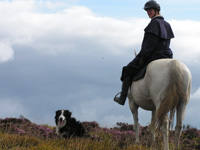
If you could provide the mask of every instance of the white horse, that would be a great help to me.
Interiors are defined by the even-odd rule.
[[[150,126],[152,130],[153,139],[155,142],[155,133],[154,133],[156,129],[161,129],[163,134],[164,142],[164,150],[169,150],[168,137],[169,127],[170,123],[173,123],[173,116],[176,109],[176,125],[175,129],[176,143],[177,143],[176,147],[178,150],[179,144],[179,139],[181,135],[182,131],[182,123],[185,115],[186,107],[190,97],[191,81],[191,74],[188,68],[184,64],[177,60],[173,59],[160,59],[152,62],[148,65],[144,78],[134,82],[131,86],[128,93],[129,102],[129,106],[131,111],[133,115],[134,123],[134,128],[136,137],[135,138],[137,143],[139,140],[139,130],[140,126],[138,120],[138,108],[140,107],[145,110],[149,110],[152,111],[152,117]],[[170,122],[167,116],[170,111]]]

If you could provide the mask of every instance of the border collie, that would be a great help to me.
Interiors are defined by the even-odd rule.
[[[71,113],[72,114],[69,110],[57,110],[56,113],[55,117],[56,129],[56,134],[60,136],[62,138],[79,137],[80,137],[84,136],[85,132],[85,130],[81,123],[78,121],[76,121],[76,119],[71,117]]]

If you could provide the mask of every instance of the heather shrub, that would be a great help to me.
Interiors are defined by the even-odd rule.
[[[20,135],[33,136],[39,138],[56,138],[55,129],[55,128],[52,129],[46,125],[37,125],[33,123],[27,119],[22,117],[18,118],[12,118],[0,119],[0,131],[3,133],[16,134]]]
[[[198,129],[194,128],[190,128],[190,129],[185,130],[185,132],[183,132],[183,136],[185,136],[189,139],[191,139],[195,138],[200,137],[200,133],[199,133]]]
[[[116,124],[116,127],[110,128],[104,128],[100,127],[98,123],[94,121],[92,122],[84,122],[82,123],[84,127],[89,134],[89,137],[79,138],[61,139],[55,135],[55,128],[47,125],[38,125],[33,123],[29,120],[21,116],[20,118],[12,118],[0,119],[0,150],[5,150],[9,149],[18,150],[161,150],[163,147],[163,138],[160,132],[156,133],[156,141],[154,144],[152,141],[152,136],[147,126],[141,127],[139,132],[140,136],[140,143],[135,143],[135,133],[133,130],[133,125],[121,122]],[[200,131],[187,125],[183,131],[182,135],[180,139],[181,146],[181,150],[196,150],[200,149]],[[174,131],[169,131],[169,144],[170,150],[175,150],[175,135]]]
[[[100,127],[98,123],[94,121],[92,122],[82,122],[82,124],[86,131],[89,132],[93,131],[95,129],[99,129]]]
[[[120,122],[116,123],[117,127],[114,128],[114,129],[122,131],[133,131],[133,124],[129,125],[131,124]]]
[[[198,129],[194,128],[187,128],[187,130],[184,130],[182,134],[182,145],[185,147],[189,147],[195,149],[200,149],[200,131]]]

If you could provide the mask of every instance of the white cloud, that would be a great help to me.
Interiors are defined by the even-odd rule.
[[[137,24],[130,23],[130,22],[103,17],[99,17],[92,13],[88,8],[81,6],[76,6],[69,8],[62,12],[53,14],[37,13],[34,10],[34,5],[33,1],[29,3],[25,1],[18,2],[17,1],[13,2],[7,2],[6,5],[0,2],[0,9],[4,6],[3,13],[7,15],[1,15],[0,19],[3,20],[2,25],[3,25],[0,32],[3,38],[9,39],[11,43],[24,44],[28,44],[39,50],[41,52],[48,52],[52,53],[52,51],[57,52],[65,50],[65,51],[74,50],[78,47],[80,47],[81,42],[85,42],[84,45],[90,46],[91,44],[101,46],[104,51],[108,50],[113,53],[122,53],[121,49],[125,48],[130,47],[139,40],[141,41],[143,34],[139,34],[142,29],[143,20],[140,19],[136,20]],[[25,9],[22,9],[22,5]]]
[[[86,120],[91,121],[93,121],[99,119],[98,116],[102,115],[103,114],[104,114],[109,111],[110,107],[113,103],[112,99],[106,99],[96,98],[95,100],[95,98],[91,100],[86,100],[81,102],[73,108],[74,116],[78,116],[80,117],[79,119],[86,121]]]
[[[198,61],[199,63],[200,51],[199,45],[200,37],[200,28],[199,30],[200,23],[199,21],[185,20],[180,21],[172,20],[171,23],[172,26],[175,34],[175,39],[172,40],[173,49],[176,57],[182,60],[183,61],[196,62]]]
[[[48,54],[48,53],[55,54],[59,52],[80,51],[80,47],[84,47],[85,50],[90,49],[96,50],[100,48],[103,52],[120,55],[130,55],[130,51],[136,50],[139,51],[143,36],[143,30],[150,20],[146,19],[135,18],[131,20],[121,20],[105,17],[100,17],[95,14],[88,8],[81,6],[74,6],[66,9],[62,12],[54,13],[38,13],[34,11],[38,6],[38,8],[42,5],[50,5],[46,2],[37,6],[35,1],[14,1],[12,2],[1,2],[0,7],[3,13],[0,17],[2,21],[2,27],[0,30],[1,39],[7,38],[12,44],[21,44],[28,45],[36,49],[40,52]],[[170,22],[174,31],[176,38],[172,40],[171,46],[174,52],[174,56],[184,61],[199,61],[200,50],[198,46],[198,41],[200,41],[200,22],[187,20],[180,21],[174,20],[170,20]]]
[[[2,10],[1,16],[6,15],[4,14],[11,16],[18,14],[20,14],[26,12],[30,12],[34,10],[34,6],[35,2],[34,0],[14,0],[10,1],[2,1],[0,2],[0,6],[1,12]],[[6,17],[8,17],[7,15]]]
[[[133,124],[133,118],[130,114],[130,116],[120,115],[116,116],[118,115],[107,115],[109,116],[105,116],[105,119],[104,117],[101,123],[101,126],[106,127],[112,127],[116,126],[117,121],[118,122],[122,122],[126,123]]]
[[[113,97],[109,97],[111,98],[96,98],[89,100],[80,102],[79,104],[73,107],[72,112],[72,116],[82,121],[94,121],[98,120],[98,124],[99,122],[101,126],[106,127],[113,127],[115,126],[117,122],[123,122],[131,124],[133,124],[133,117],[129,107],[128,100],[128,98],[125,105],[126,106],[121,106],[115,102],[113,101]],[[151,119],[151,113],[148,111],[144,111],[146,110],[139,109],[139,116],[138,116],[140,121],[139,123],[143,126],[145,126],[149,124]]]
[[[196,92],[191,95],[191,100],[199,100],[200,98],[200,86],[196,91]]]
[[[21,104],[15,99],[0,99],[0,104],[1,108],[0,111],[0,115],[1,119],[3,116],[4,118],[7,117],[19,117],[21,115],[26,115],[26,111],[22,104]]]
[[[0,42],[0,63],[3,63],[9,60],[12,60],[14,57],[14,52],[12,48],[9,44],[4,42]]]
[[[193,94],[192,93],[186,109],[186,113],[185,117],[184,124],[188,124],[193,126],[194,127],[198,127],[199,129],[199,120],[195,117],[193,116],[196,116],[197,113],[198,115],[200,103],[200,88],[198,88]]]

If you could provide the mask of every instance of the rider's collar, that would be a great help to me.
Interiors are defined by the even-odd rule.
[[[150,19],[154,19],[158,17],[160,18],[164,18],[162,17],[164,16],[158,15]]]

